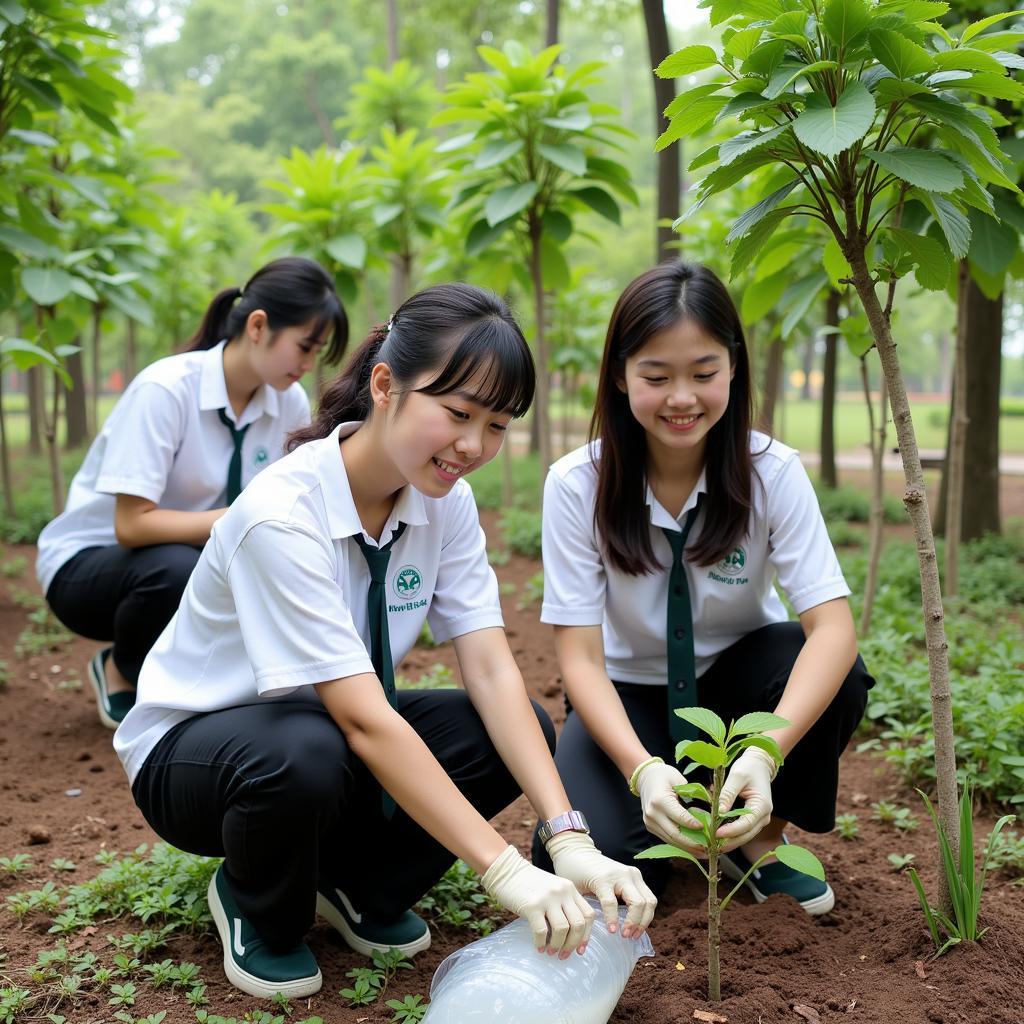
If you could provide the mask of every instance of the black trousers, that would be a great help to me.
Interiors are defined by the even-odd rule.
[[[271,947],[286,949],[299,942],[314,920],[317,886],[338,886],[358,910],[393,919],[412,906],[456,859],[398,807],[390,820],[382,815],[380,789],[323,706],[310,701],[280,701],[240,707],[191,718],[173,728],[152,751],[133,784],[133,796],[149,824],[167,842],[190,853],[225,857],[225,870],[242,913]],[[398,691],[398,710],[422,739],[462,793],[486,819],[492,817],[520,795],[519,787],[501,760],[464,690]],[[533,704],[550,748],[555,749],[554,729],[544,710]]]
[[[112,657],[117,668],[129,682],[136,684],[145,657],[177,609],[186,585],[202,550],[183,544],[165,544],[131,549],[116,545],[88,548],[78,553],[61,567],[48,588],[46,598],[54,614],[67,628],[80,635],[98,641],[113,641]]]
[[[824,833],[834,828],[839,759],[865,710],[868,690],[875,684],[859,656],[834,699],[785,760],[772,786],[773,814],[808,832]],[[586,814],[597,846],[608,857],[631,864],[635,855],[662,840],[653,837],[644,826],[640,801],[632,795],[616,766],[592,739],[575,712],[570,710],[558,743],[555,760],[572,806]],[[726,723],[752,711],[771,711],[776,707],[805,639],[799,622],[772,624],[748,634],[720,655],[714,664],[698,681],[698,705],[714,710]],[[665,687],[616,682],[624,708],[641,742],[651,753],[674,765],[674,744],[670,736]],[[667,883],[670,869],[668,860],[635,861],[654,893],[661,893]],[[540,867],[550,870],[550,859],[535,836],[532,861]]]

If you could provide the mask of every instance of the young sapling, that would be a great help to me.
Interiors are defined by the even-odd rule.
[[[775,740],[763,734],[765,730],[785,728],[790,722],[768,712],[755,712],[742,716],[727,728],[721,718],[709,709],[695,708],[676,709],[677,715],[711,737],[711,741],[683,740],[676,746],[676,761],[689,760],[685,775],[702,766],[712,773],[710,790],[698,781],[675,787],[676,794],[686,801],[697,800],[707,805],[708,810],[690,805],[687,810],[702,825],[700,830],[679,826],[680,834],[690,843],[704,848],[707,856],[707,868],[690,852],[669,844],[660,844],[637,855],[637,859],[683,858],[695,864],[708,881],[708,999],[720,1002],[720,921],[722,913],[748,878],[764,861],[773,856],[788,867],[823,881],[825,869],[811,851],[792,844],[781,845],[759,857],[723,899],[718,898],[719,858],[729,841],[718,836],[720,827],[732,820],[752,812],[743,807],[722,812],[719,806],[719,797],[731,765],[748,747],[756,747],[766,752],[779,767],[783,762],[783,755]]]

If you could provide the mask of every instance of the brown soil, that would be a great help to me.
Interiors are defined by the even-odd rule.
[[[922,828],[905,834],[871,821],[869,802],[886,798],[918,810],[918,798],[871,755],[849,752],[844,757],[838,810],[859,814],[860,837],[848,842],[835,835],[804,837],[823,861],[838,899],[833,913],[811,920],[791,901],[779,896],[758,907],[745,895],[738,896],[723,919],[723,1002],[707,1004],[702,881],[693,870],[679,869],[663,899],[651,931],[657,958],[640,962],[612,1019],[637,1024],[679,1024],[693,1020],[695,1010],[716,1012],[733,1024],[855,1021],[866,1024],[1016,1024],[1024,1023],[1024,891],[998,875],[990,880],[982,913],[990,930],[981,945],[962,948],[929,963],[930,943],[909,878],[892,870],[885,855],[914,853],[927,889],[934,891],[934,841],[922,813]],[[0,691],[0,855],[31,854],[36,868],[14,879],[0,877],[0,899],[16,890],[83,879],[98,871],[92,859],[100,848],[125,851],[156,839],[135,808],[106,730],[98,724],[84,674],[93,645],[77,639],[64,651],[18,660],[12,650],[26,618],[0,583],[0,659],[7,661],[9,681]],[[564,715],[549,630],[538,623],[538,606],[516,607],[526,581],[540,569],[536,561],[515,557],[497,572],[518,591],[504,598],[510,641],[529,688],[560,725]],[[349,969],[363,962],[320,922],[308,938],[324,972],[323,992],[294,1006],[295,1019],[317,1013],[329,1024],[380,1024],[391,1019],[391,1011],[379,1005],[351,1010],[338,993]],[[212,1012],[241,1018],[246,1010],[269,1006],[237,992],[222,979],[219,943],[210,935],[181,935],[159,955],[200,964]],[[43,916],[30,917],[23,928],[5,907],[0,918],[0,986],[19,981],[40,950],[53,945]],[[393,995],[427,993],[433,971],[444,956],[468,940],[465,932],[435,927],[433,945],[397,982]],[[135,1017],[166,1009],[165,1024],[183,1024],[196,1019],[184,999],[140,982]],[[535,823],[530,807],[521,799],[496,819],[498,829],[525,852]],[[77,1024],[115,1021],[104,992],[38,1014],[56,1009]],[[400,671],[414,678],[438,661],[453,667],[451,647],[413,652]],[[70,940],[73,947],[101,949],[116,923]],[[55,857],[67,857],[79,866],[70,875],[46,867]],[[41,828],[50,835],[47,845],[30,845],[30,833]],[[34,548],[7,549],[33,562]],[[988,833],[990,817],[978,823],[979,835]],[[34,588],[28,577],[8,583]],[[492,517],[484,523],[496,535]]]

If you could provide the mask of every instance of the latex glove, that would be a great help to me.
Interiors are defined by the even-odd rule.
[[[675,767],[662,763],[654,762],[643,768],[636,781],[636,788],[641,800],[644,824],[648,831],[670,844],[699,856],[707,856],[705,847],[680,834],[677,826],[681,825],[701,832],[703,827],[685,808],[673,787],[686,784],[687,780]]]
[[[718,838],[729,841],[721,848],[725,851],[744,845],[756,836],[767,823],[772,811],[771,783],[777,771],[777,766],[773,758],[765,751],[757,747],[749,747],[735,761],[727,776],[719,797],[719,813],[730,810],[738,797],[743,799],[745,807],[754,813],[741,816],[720,827],[717,832]]]
[[[560,959],[567,959],[574,950],[582,953],[589,938],[595,914],[571,881],[529,864],[511,844],[495,860],[483,875],[481,881],[486,892],[507,910],[527,920],[532,932],[534,944],[538,951],[559,955]]]
[[[589,835],[579,832],[567,831],[555,835],[546,843],[546,849],[552,860],[555,874],[572,882],[581,893],[594,895],[601,904],[608,932],[616,932],[618,927],[618,896],[629,907],[622,931],[623,938],[638,938],[651,922],[658,901],[643,879],[638,867],[624,865],[602,855]]]

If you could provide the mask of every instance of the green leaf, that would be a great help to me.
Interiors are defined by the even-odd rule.
[[[828,156],[834,156],[850,147],[867,133],[873,123],[876,111],[874,98],[864,85],[858,81],[851,81],[843,92],[834,108],[825,94],[813,93],[808,97],[804,110],[791,125],[798,139],[815,152]]]
[[[676,78],[684,75],[703,70],[718,63],[717,55],[711,47],[703,45],[695,45],[682,48],[663,60],[655,70],[657,76],[663,78]]]
[[[79,277],[72,277],[71,291],[90,302],[95,303],[99,301],[99,297],[97,293],[90,283],[84,279]]]
[[[10,224],[0,224],[0,245],[28,256],[38,259],[46,259],[59,257],[60,250],[34,235]]]
[[[384,203],[373,206],[372,213],[372,218],[375,226],[379,228],[385,226],[393,221],[402,213],[405,208],[402,203]]]
[[[565,112],[555,117],[542,118],[540,123],[557,129],[576,132],[588,129],[593,123],[593,117],[587,110],[581,109],[573,111]]]
[[[25,12],[23,6],[15,0],[0,0],[0,17],[4,18],[7,22],[13,25],[18,25],[22,24],[25,18]]]
[[[516,138],[511,140],[499,139],[490,140],[482,147],[473,164],[474,168],[478,170],[486,169],[503,163],[520,152],[524,146],[523,139]]]
[[[799,179],[794,178],[747,210],[737,219],[726,238],[726,244],[730,244],[741,237],[781,202],[799,183]]]
[[[823,866],[816,856],[805,848],[791,844],[783,844],[776,848],[774,853],[779,861],[792,869],[822,881],[826,880]]]
[[[40,79],[30,78],[15,72],[11,77],[11,81],[24,93],[45,109],[56,110],[61,108],[62,102],[60,95],[54,87],[48,82]]]
[[[951,192],[963,186],[963,174],[955,164],[938,151],[903,147],[893,147],[885,150],[864,150],[863,155],[903,181],[931,192]]]
[[[1010,78],[986,72],[980,72],[958,80],[952,80],[948,82],[948,87],[952,89],[967,89],[989,99],[1005,99],[1017,101],[1024,99],[1024,85]],[[959,74],[956,72],[948,72],[949,75]]]
[[[512,223],[512,218],[491,226],[485,219],[481,218],[472,225],[468,233],[465,246],[466,254],[471,257],[479,255],[486,250],[502,235],[508,230]]]
[[[788,215],[786,209],[776,209],[763,218],[744,236],[735,244],[732,253],[730,276],[734,279],[751,262],[778,227],[782,219]]]
[[[720,166],[727,166],[732,163],[738,158],[773,141],[788,130],[789,125],[780,125],[763,132],[753,131],[742,132],[722,143],[719,152],[719,158]]]
[[[790,85],[800,78],[819,71],[835,69],[839,66],[835,61],[827,60],[821,60],[808,65],[784,64],[773,76],[763,94],[766,99],[773,99],[788,91]]]
[[[365,241],[360,235],[353,233],[348,233],[332,238],[324,244],[325,251],[337,262],[348,268],[359,270],[364,267],[367,254],[367,246]]]
[[[762,26],[753,26],[739,31],[730,37],[724,48],[726,52],[742,61],[746,59],[759,40],[764,30]]]
[[[633,859],[663,859],[678,858],[690,861],[697,866],[707,878],[707,871],[699,860],[689,852],[668,844],[660,844],[635,855]]]
[[[578,148],[568,143],[555,144],[539,143],[536,148],[538,153],[546,160],[563,170],[575,176],[583,176],[586,171],[586,155]]]
[[[536,180],[523,183],[505,186],[499,188],[489,195],[485,203],[484,210],[488,224],[494,226],[516,215],[529,206],[539,190],[539,184]]]
[[[668,127],[658,138],[655,144],[655,151],[659,152],[675,141],[701,132],[712,122],[717,114],[727,104],[727,96],[707,95],[698,98],[673,117]]]
[[[588,186],[570,192],[569,194],[579,199],[606,219],[616,224],[620,224],[620,210],[618,205],[612,197],[604,190],[596,186]]]
[[[8,132],[8,136],[19,140],[27,144],[41,147],[50,148],[57,146],[58,142],[54,137],[44,132],[33,130],[27,130],[15,128],[11,128]]]
[[[677,795],[686,799],[699,799],[706,803],[711,804],[711,798],[706,788],[703,784],[696,782],[689,782],[684,784],[673,787]]]
[[[741,308],[743,323],[754,323],[766,316],[775,306],[786,287],[789,279],[789,272],[782,271],[747,286],[743,293]]]
[[[452,152],[465,147],[473,143],[477,139],[478,132],[475,130],[470,132],[464,133],[450,137],[439,144],[436,148],[435,152],[441,154]]]
[[[780,301],[780,308],[786,311],[780,330],[783,339],[787,339],[793,329],[802,319],[828,282],[828,276],[824,271],[820,271],[789,285]],[[758,729],[744,731],[762,731]]]
[[[689,741],[682,750],[683,756],[705,767],[712,769],[719,767],[725,764],[727,760],[725,751],[719,747],[703,741]]]
[[[765,735],[756,734],[747,736],[730,744],[728,748],[730,759],[748,747],[756,747],[766,752],[780,765],[784,762],[784,757],[778,743],[773,739]]]
[[[961,38],[961,45],[965,44],[983,32],[992,25],[1009,18],[1022,16],[1022,12],[1018,10],[1013,11],[1004,12],[990,16],[967,26]]]
[[[573,225],[571,219],[563,212],[559,210],[547,210],[543,216],[542,220],[544,231],[559,243],[564,243],[572,235]]]
[[[571,273],[564,254],[556,239],[543,233],[541,239],[541,270],[544,287],[550,290],[559,291],[569,288],[571,281]]]
[[[726,731],[725,725],[721,718],[711,710],[700,707],[688,707],[675,710],[676,715],[683,720],[695,726],[700,730],[708,734],[720,744],[724,742]]]
[[[28,267],[23,270],[21,276],[21,286],[33,302],[40,306],[54,306],[72,291],[72,276],[60,268],[46,267]]]
[[[112,305],[129,318],[148,326],[152,325],[153,319],[151,307],[132,289],[125,287],[107,293],[107,297]]]
[[[825,9],[821,22],[827,36],[837,47],[844,48],[868,26],[871,16],[867,6],[862,0],[832,0]]]
[[[1004,274],[1018,251],[1019,245],[1019,237],[1016,230],[1010,225],[1000,222],[972,208],[968,213],[972,233],[968,255],[969,260],[985,273],[995,276],[1000,276]]]
[[[781,729],[791,725],[789,721],[775,714],[766,712],[752,712],[742,716],[732,724],[730,731],[730,737],[764,732],[768,730]]]
[[[929,235],[921,235],[899,228],[890,228],[889,233],[897,242],[901,250],[913,259],[915,266],[915,278],[922,287],[934,291],[943,291],[947,287],[952,269],[950,257],[947,249],[939,240]]]
[[[934,58],[934,65],[939,71],[952,70],[960,70],[972,72],[988,72],[1002,75],[1004,71],[1000,61],[990,54],[980,50],[968,49],[955,49],[937,53]]]
[[[839,283],[844,279],[849,279],[852,275],[852,269],[842,252],[837,240],[833,237],[826,242],[823,253],[823,264],[833,287],[838,289],[843,286]]]
[[[895,31],[877,29],[869,32],[870,48],[876,59],[900,79],[904,80],[934,70],[934,62],[927,51],[913,42],[904,35]]]
[[[663,112],[664,116],[669,119],[673,119],[678,115],[691,108],[695,102],[717,92],[723,87],[723,83],[713,83],[693,88],[676,96]]]
[[[958,209],[956,205],[944,196],[925,191],[921,194],[926,204],[937,220],[946,238],[953,256],[957,259],[962,259],[968,254],[972,231],[968,218]]]

